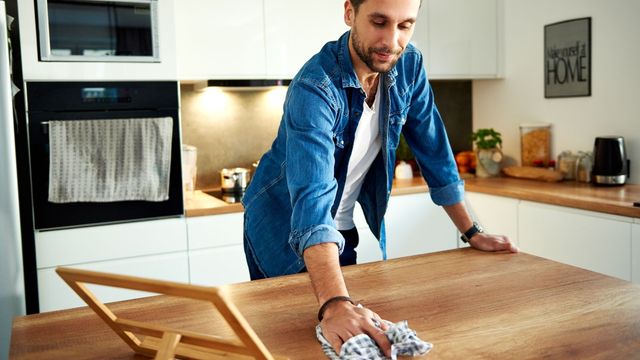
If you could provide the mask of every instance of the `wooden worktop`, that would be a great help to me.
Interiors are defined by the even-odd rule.
[[[476,192],[556,205],[631,217],[640,218],[640,208],[632,206],[634,201],[640,201],[640,185],[629,184],[617,187],[598,187],[590,184],[567,181],[552,183],[503,177],[485,179],[472,177],[465,179],[465,190],[472,192]],[[221,214],[235,212],[243,212],[242,204],[229,204],[197,190],[193,197],[185,202],[186,216],[197,216]],[[392,195],[398,195],[428,192],[428,187],[422,178],[415,178],[410,180],[394,180]]]
[[[352,266],[342,268],[352,297],[391,321],[406,320],[422,339],[434,343],[433,351],[418,359],[625,359],[638,358],[640,351],[640,286],[600,274],[525,254],[486,253],[469,248]],[[266,345],[274,354],[287,356],[292,360],[320,360],[325,358],[315,337],[317,305],[306,273],[227,286],[228,294]],[[9,355],[11,359],[135,359],[129,347],[87,307],[15,318]],[[118,316],[128,316],[141,321],[155,320],[161,324],[219,335],[228,334],[210,304],[163,296],[147,298],[117,303],[111,307]]]
[[[603,187],[572,181],[565,181],[556,183],[500,177],[487,179],[473,178],[465,180],[465,187],[466,191],[483,193],[549,204],[624,216],[640,218],[640,207],[633,207],[634,201],[640,201],[640,185],[629,184],[615,187]]]

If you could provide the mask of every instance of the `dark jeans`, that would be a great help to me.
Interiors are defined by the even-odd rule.
[[[356,248],[359,242],[359,237],[356,227],[349,230],[341,230],[339,231],[345,239],[345,245],[342,253],[339,257],[340,266],[344,266],[356,264],[357,256]],[[253,251],[248,246],[247,240],[245,237],[244,245],[247,262],[251,278],[251,280],[255,280],[262,279],[267,277],[256,264]],[[306,268],[304,268],[299,272],[306,272]]]

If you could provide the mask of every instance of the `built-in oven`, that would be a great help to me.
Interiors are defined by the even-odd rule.
[[[37,231],[168,217],[182,216],[184,212],[181,173],[180,129],[179,118],[179,88],[177,82],[165,81],[142,82],[30,82],[26,84],[30,174],[31,178],[34,224]],[[110,141],[113,147],[105,147],[104,141]],[[140,195],[141,189],[148,189],[147,193]],[[103,193],[94,200],[95,193]],[[138,164],[146,168],[137,168]]]
[[[157,0],[37,0],[39,52],[41,61],[99,61],[156,62],[160,61],[159,54]]]

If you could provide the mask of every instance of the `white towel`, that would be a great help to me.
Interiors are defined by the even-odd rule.
[[[164,201],[168,199],[173,119],[169,117],[153,118],[108,119],[90,120],[49,120],[50,163],[49,180],[49,201],[56,203],[83,202],[107,202],[131,200]]]

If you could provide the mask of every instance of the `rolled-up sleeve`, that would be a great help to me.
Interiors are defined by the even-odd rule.
[[[291,200],[292,211],[289,244],[298,255],[302,257],[304,250],[313,245],[331,242],[336,243],[341,252],[344,245],[344,238],[336,229],[331,213],[331,209],[335,200],[338,186],[334,173],[334,156],[335,148],[333,132],[337,111],[334,107],[336,102],[331,98],[331,94],[314,84],[299,80],[291,85],[284,118],[287,132],[286,151],[287,167],[286,178]]]
[[[435,103],[432,89],[428,81],[422,60],[422,56],[418,56],[415,65],[417,71],[414,83],[414,89],[403,133],[420,167],[421,172],[429,187],[430,195],[434,203],[441,206],[453,205],[464,200],[464,183],[460,178],[455,161],[444,125]]]

